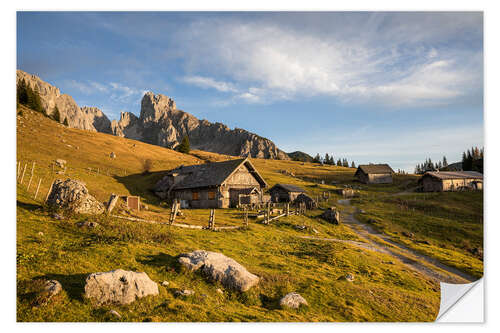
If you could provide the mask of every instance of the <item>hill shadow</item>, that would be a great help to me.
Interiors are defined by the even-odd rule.
[[[155,184],[162,178],[165,173],[164,171],[153,172],[132,174],[125,176],[113,176],[114,179],[125,186],[129,193],[133,196],[139,196],[143,199],[143,203],[157,205],[162,201],[157,197],[156,197],[152,191]],[[117,193],[115,194],[122,195],[122,193]]]

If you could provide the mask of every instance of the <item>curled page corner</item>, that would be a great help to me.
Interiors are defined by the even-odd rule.
[[[469,284],[452,284],[440,282],[441,293],[440,310],[435,321],[440,322],[483,322],[483,303],[484,299],[483,286],[483,280],[482,278]],[[472,319],[471,321],[464,317],[459,317],[449,316],[449,312],[451,308],[455,308],[455,306],[462,303],[462,298],[468,298],[463,296],[467,294],[479,283],[481,286],[480,294],[476,295],[473,299],[473,304],[466,304],[467,309],[461,309],[460,311],[468,309],[473,310],[480,311],[480,314]],[[480,304],[475,304],[476,302],[480,302]]]

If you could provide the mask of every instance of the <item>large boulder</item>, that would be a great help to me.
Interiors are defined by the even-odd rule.
[[[100,214],[104,212],[104,206],[90,194],[83,182],[76,180],[68,179],[64,181],[60,179],[54,181],[46,203],[49,206],[62,209],[69,210],[75,213],[86,214]]]
[[[307,306],[308,304],[306,300],[299,294],[295,292],[291,292],[286,295],[282,298],[281,298],[279,303],[282,308],[287,308],[285,307],[296,309],[303,305]]]
[[[178,260],[183,266],[192,271],[200,270],[211,279],[222,283],[226,288],[244,292],[248,290],[259,282],[259,277],[247,271],[246,268],[234,260],[220,253],[201,250],[197,250],[190,253],[180,255]]]
[[[93,300],[98,305],[114,303],[115,304],[129,304],[140,298],[151,295],[158,295],[159,292],[157,284],[149,278],[147,274],[143,272],[137,272],[127,271],[120,269],[107,272],[102,272],[90,274],[86,279],[85,290],[85,296]]]

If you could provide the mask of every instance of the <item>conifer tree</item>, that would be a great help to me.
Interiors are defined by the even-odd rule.
[[[57,106],[55,106],[54,110],[51,116],[52,119],[58,122],[60,122],[60,113]]]
[[[63,125],[68,126],[69,126],[69,124],[67,119],[65,116],[63,123]]]
[[[189,139],[187,135],[185,135],[182,140],[177,150],[182,153],[188,154],[190,151],[190,146]]]

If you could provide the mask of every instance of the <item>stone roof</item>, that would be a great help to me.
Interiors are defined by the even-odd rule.
[[[254,167],[249,160],[245,158],[246,159],[237,159],[220,162],[212,162],[198,165],[182,166],[172,170],[168,171],[167,176],[175,174],[186,176],[179,182],[172,188],[176,190],[183,189],[209,187],[219,186],[243,164],[247,167],[249,171],[264,188],[267,184]]]
[[[366,174],[385,174],[389,173],[390,174],[394,173],[393,169],[387,164],[370,164],[366,165],[359,165],[358,167],[358,171],[360,170]]]
[[[306,191],[300,187],[290,184],[276,184],[270,191],[274,188],[279,187],[283,189],[288,192],[298,192],[305,193]]]
[[[436,172],[427,172],[423,175],[426,176],[430,176],[441,180],[452,179],[483,179],[483,174],[480,173],[475,171],[438,171],[440,172],[434,171]]]

